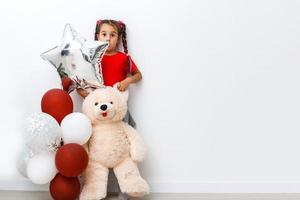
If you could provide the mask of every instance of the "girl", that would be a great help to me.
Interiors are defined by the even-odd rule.
[[[95,34],[95,40],[105,41],[109,42],[109,46],[102,60],[102,74],[103,72],[104,85],[111,86],[118,82],[118,90],[122,91],[126,90],[130,84],[135,83],[141,80],[142,76],[140,72],[135,64],[132,60],[127,54],[128,54],[126,35],[126,27],[124,23],[120,21],[110,20],[98,20],[97,22]],[[118,51],[118,46],[121,40],[124,48],[124,53]],[[130,74],[132,76],[126,76]]]

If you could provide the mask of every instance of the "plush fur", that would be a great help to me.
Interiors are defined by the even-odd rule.
[[[117,88],[107,87],[105,88],[97,89],[88,95],[83,102],[83,111],[89,118],[92,122],[93,126],[93,132],[88,144],[89,159],[89,163],[85,173],[85,183],[80,196],[80,200],[99,200],[106,197],[109,168],[113,169],[119,183],[121,191],[133,197],[140,197],[149,193],[149,187],[145,180],[140,175],[137,165],[137,163],[143,160],[146,152],[146,148],[144,143],[141,138],[137,133],[135,129],[122,121],[127,111],[127,106],[128,92],[119,92]]]

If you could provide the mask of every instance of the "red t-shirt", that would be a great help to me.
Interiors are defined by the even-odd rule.
[[[101,61],[102,71],[104,81],[104,85],[109,86],[113,86],[114,84],[123,80],[127,77],[128,73],[133,73],[139,69],[137,67],[130,57],[129,61],[130,59],[130,66],[129,64],[127,55],[121,52],[117,52],[116,54],[112,55],[104,55]]]

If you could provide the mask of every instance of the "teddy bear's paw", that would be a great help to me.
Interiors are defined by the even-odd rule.
[[[100,200],[105,198],[106,196],[106,191],[102,192],[98,189],[89,189],[86,187],[84,187],[80,195],[79,200]]]
[[[135,197],[141,197],[146,195],[149,194],[149,187],[145,180],[140,177],[131,177],[129,181],[128,179],[125,184],[125,187],[123,187],[123,191],[122,192],[126,193],[130,196]]]

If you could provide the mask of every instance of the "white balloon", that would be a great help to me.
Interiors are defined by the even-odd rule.
[[[40,154],[36,155],[29,160],[27,166],[27,175],[30,180],[34,183],[37,184],[45,184],[50,182],[55,176],[58,172],[55,165],[55,153],[45,152]]]
[[[65,144],[72,143],[76,143],[82,145],[86,143],[89,139],[92,133],[92,127],[91,122],[87,116],[82,113],[75,112],[68,115],[63,119],[61,123],[62,137]]]
[[[17,170],[18,170],[20,174],[27,178],[28,178],[26,168],[27,170],[27,164],[31,158],[35,155],[33,151],[24,145],[25,146],[21,149],[23,150],[19,152],[18,155],[16,163]]]

